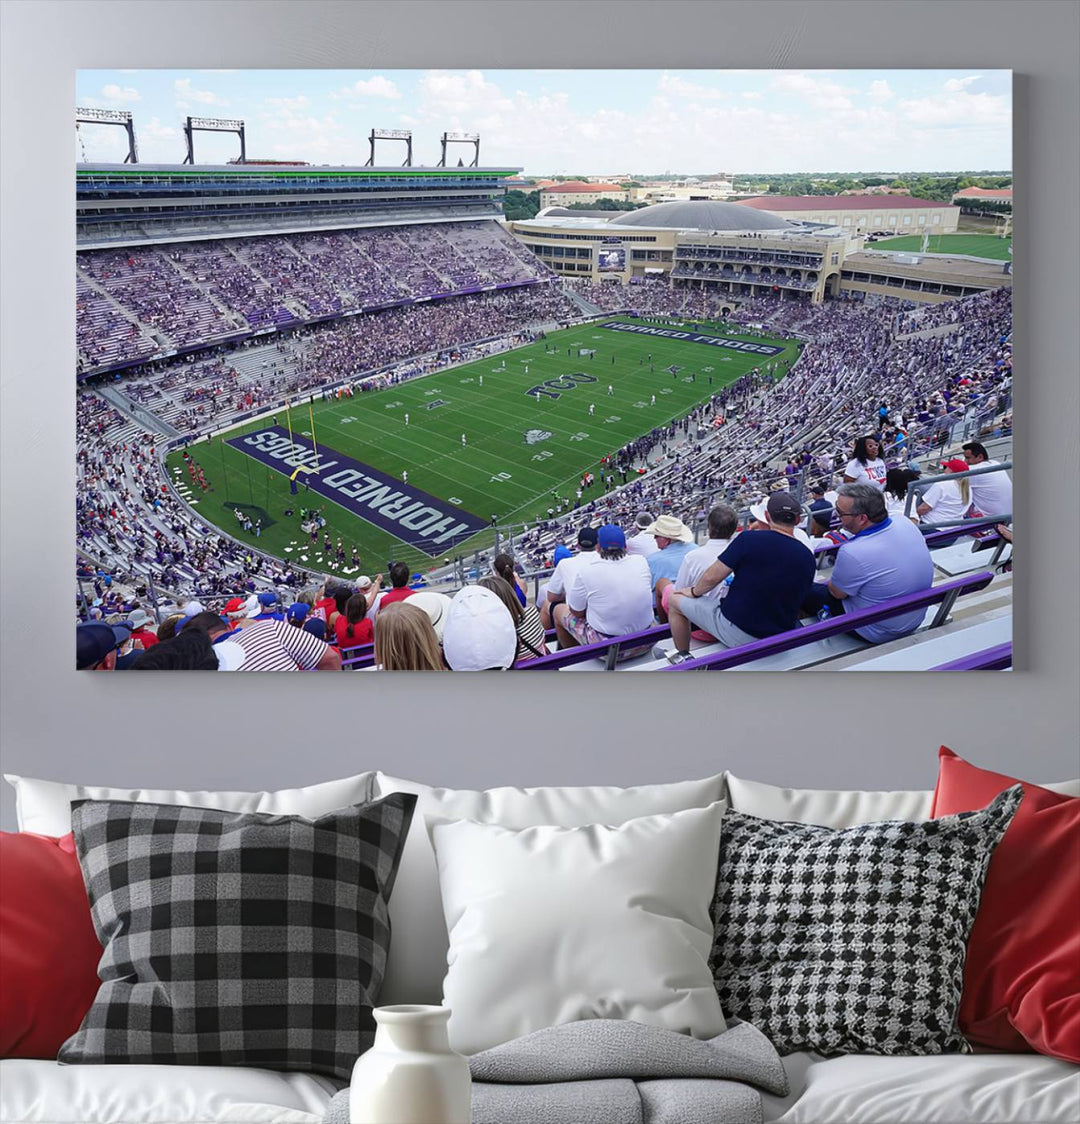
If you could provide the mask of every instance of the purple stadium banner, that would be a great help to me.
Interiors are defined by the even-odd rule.
[[[489,521],[461,510],[446,501],[403,483],[369,466],[295,433],[291,436],[282,426],[270,426],[255,432],[228,439],[226,444],[289,478],[297,468],[311,469],[297,478],[305,487],[432,557],[442,554],[487,526]]]
[[[675,339],[739,351],[755,355],[774,356],[782,353],[783,348],[764,344],[757,344],[746,341],[640,324],[628,324],[612,321],[599,325],[607,329],[668,339]]]

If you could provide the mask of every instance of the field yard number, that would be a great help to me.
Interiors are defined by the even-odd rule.
[[[460,506],[463,502],[462,498],[454,496],[450,496],[452,497],[448,497],[448,502]]]
[[[429,397],[440,393],[436,390],[426,390],[424,395]]]
[[[303,436],[310,437],[312,436],[311,431],[307,430],[302,430],[301,433]]]
[[[512,478],[510,473],[501,472],[490,477],[490,482],[503,482],[508,481]]]
[[[583,441],[589,438],[589,434],[586,432],[577,432],[579,433],[572,434],[569,439],[572,441],[576,441],[578,442]]]
[[[471,383],[475,381],[473,377],[468,377],[460,380],[460,383],[464,384]]]
[[[401,407],[404,404],[400,401],[395,401],[384,404],[384,409],[393,409]]]
[[[671,388],[661,388],[659,392],[663,395],[668,395],[672,393]]]
[[[355,416],[346,416],[340,419],[340,424],[349,424],[357,421],[358,420]]]
[[[551,458],[553,455],[552,451],[548,450],[544,450],[532,456],[533,462],[539,462]]]
[[[643,401],[638,401],[633,404],[634,408],[640,409],[645,408],[648,404]]]
[[[565,374],[528,389],[524,394],[537,398],[544,397],[557,399],[561,396],[559,392],[572,389],[580,384],[597,383],[597,377],[583,372]]]

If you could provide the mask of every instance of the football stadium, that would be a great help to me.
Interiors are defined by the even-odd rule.
[[[542,211],[532,220],[504,222],[500,200],[517,168],[472,166],[141,165],[77,165],[77,618],[91,628],[79,666],[482,670],[913,670],[1011,667],[1011,266],[973,242],[869,247],[848,222],[783,218],[753,201],[656,203],[631,212]],[[766,589],[760,576],[779,563],[747,555],[781,540],[792,567]],[[289,640],[291,657],[253,643],[260,623]],[[193,628],[206,645],[161,645]]]

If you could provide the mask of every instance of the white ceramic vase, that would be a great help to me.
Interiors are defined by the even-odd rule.
[[[471,1124],[471,1080],[467,1059],[450,1049],[447,1025],[451,1013],[448,1007],[425,1005],[399,1005],[377,1008],[373,1011],[377,1028],[373,1047],[358,1058],[353,1070],[350,1094],[350,1124]]]

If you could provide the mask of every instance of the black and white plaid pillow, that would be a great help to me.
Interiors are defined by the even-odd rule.
[[[98,995],[78,1031],[62,1045],[58,1060],[64,1063],[151,1063],[259,1067],[320,1073],[348,1080],[356,1057],[372,1045],[375,1027],[371,1012],[381,986],[390,937],[388,902],[416,797],[398,792],[374,803],[345,808],[315,819],[116,801],[73,801],[72,824],[97,935],[103,946]]]
[[[765,1033],[782,1054],[803,1050],[821,1053],[934,1054],[971,1049],[956,1027],[967,942],[976,914],[989,860],[1021,801],[1023,788],[1015,785],[982,810],[918,823],[883,821],[842,830],[762,819],[730,811],[724,818],[714,913],[716,936],[712,957],[714,979],[725,1014],[749,1021]]]

